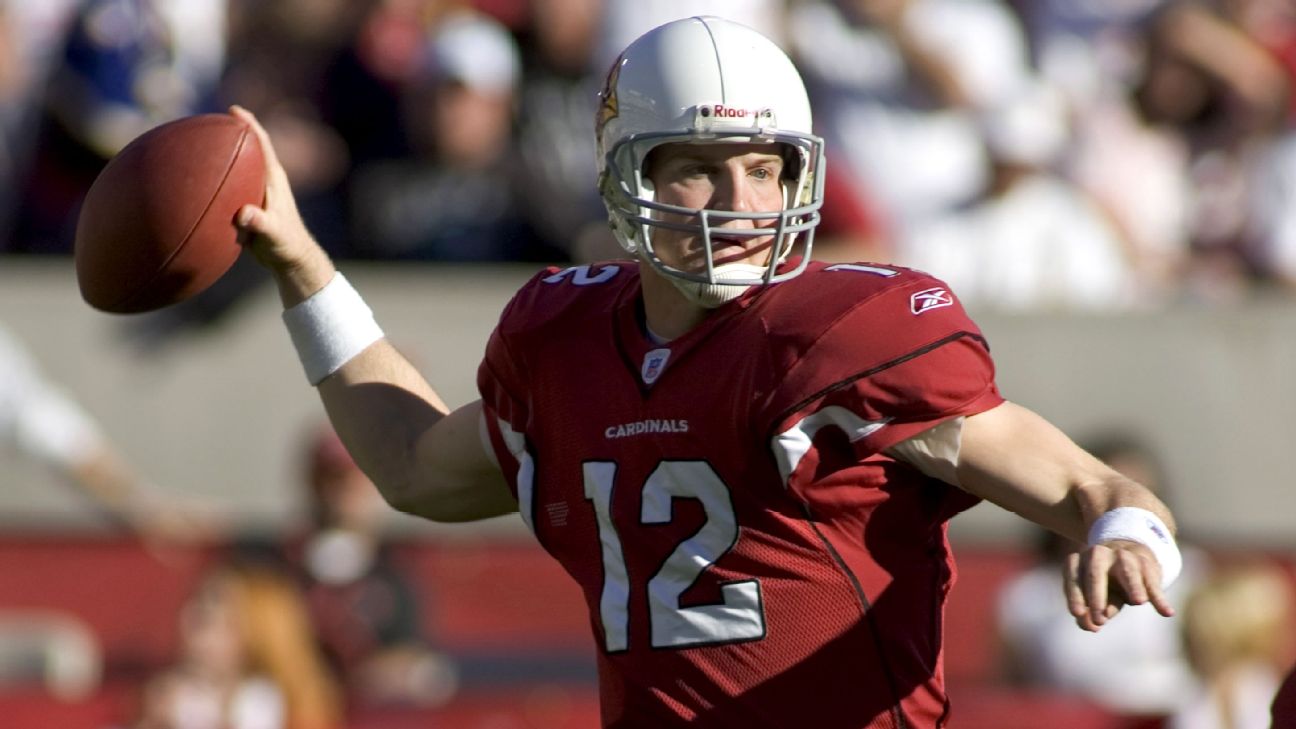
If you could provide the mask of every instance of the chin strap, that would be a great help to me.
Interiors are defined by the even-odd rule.
[[[663,275],[692,303],[706,309],[713,309],[736,299],[749,289],[750,285],[721,283],[727,280],[749,280],[762,277],[765,273],[767,267],[741,263],[733,263],[714,267],[714,276],[717,283],[690,281],[659,272],[659,275]]]

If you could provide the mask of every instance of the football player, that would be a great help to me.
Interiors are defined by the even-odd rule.
[[[287,325],[307,372],[346,445],[395,508],[437,521],[473,520],[518,511],[543,547],[572,575],[586,596],[598,648],[603,720],[608,727],[938,727],[949,717],[942,667],[942,615],[954,568],[946,533],[948,519],[985,498],[1090,547],[1067,564],[1066,598],[1081,628],[1098,631],[1125,604],[1149,603],[1170,615],[1163,588],[1179,568],[1171,515],[1149,491],[1103,465],[1039,416],[999,395],[987,342],[943,282],[917,271],[877,264],[822,265],[809,259],[824,181],[823,142],[813,134],[805,89],[792,63],[773,42],[744,26],[708,16],[667,23],[631,43],[611,70],[597,111],[600,181],[612,228],[630,259],[540,272],[512,298],[490,340],[478,377],[481,399],[452,411],[384,337],[366,305],[302,226],[269,140],[257,126],[271,168],[264,207],[245,207],[239,219],[247,243],[278,280]]]

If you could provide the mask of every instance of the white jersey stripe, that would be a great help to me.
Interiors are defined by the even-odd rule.
[[[824,427],[833,426],[843,431],[852,443],[876,433],[890,421],[890,417],[875,421],[867,421],[845,407],[828,406],[794,423],[791,427],[775,436],[771,443],[772,450],[778,464],[780,475],[785,487],[789,486],[789,479],[811,447],[814,436]]]
[[[527,449],[525,435],[516,431],[502,418],[497,418],[501,435],[510,452],[518,462],[518,471],[516,475],[517,494],[520,514],[527,527],[534,532],[533,515],[534,483],[534,463]]]

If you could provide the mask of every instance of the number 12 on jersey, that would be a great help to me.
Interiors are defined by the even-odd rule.
[[[673,499],[696,499],[703,507],[705,522],[698,531],[681,542],[646,583],[652,648],[675,648],[761,639],[765,634],[765,621],[759,582],[755,579],[727,583],[720,586],[720,603],[682,607],[679,597],[695,583],[702,573],[735,546],[739,534],[730,490],[706,461],[661,461],[643,484],[639,522],[646,525],[670,523]],[[599,610],[607,652],[628,650],[630,585],[621,539],[611,517],[611,500],[618,466],[612,461],[592,461],[583,464],[584,492],[597,517],[604,576]]]

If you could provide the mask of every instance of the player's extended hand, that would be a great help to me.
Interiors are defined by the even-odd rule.
[[[268,133],[252,113],[238,105],[229,109],[232,115],[248,124],[257,136],[266,162],[266,185],[264,206],[246,205],[238,212],[236,223],[240,230],[239,240],[259,261],[279,277],[282,290],[287,282],[291,288],[301,288],[301,299],[325,285],[333,275],[333,269],[327,255],[314,239],[302,220],[285,170],[278,158]]]
[[[1151,603],[1161,615],[1170,617],[1175,613],[1161,586],[1161,568],[1150,549],[1144,545],[1132,541],[1114,540],[1069,555],[1064,565],[1064,587],[1069,610],[1080,627],[1089,631],[1096,632],[1120,611],[1124,605]]]

